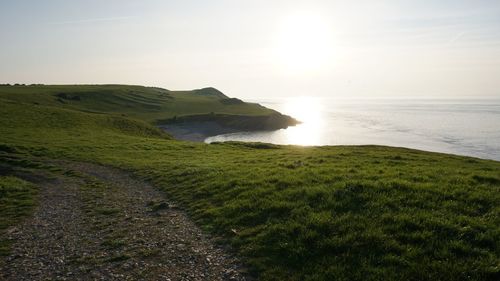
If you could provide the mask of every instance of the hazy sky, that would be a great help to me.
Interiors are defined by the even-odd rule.
[[[189,89],[214,86],[231,96],[251,98],[291,96],[364,97],[500,97],[500,0],[423,0],[317,1],[211,0],[189,1],[147,0],[85,1],[59,0],[0,0],[0,83],[114,83],[158,86],[170,89]]]

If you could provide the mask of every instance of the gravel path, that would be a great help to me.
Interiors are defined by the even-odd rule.
[[[9,239],[15,240],[11,253],[0,266],[0,280],[246,280],[243,274],[243,269],[235,258],[213,243],[211,239],[203,234],[185,214],[165,199],[164,195],[147,183],[137,180],[120,170],[91,164],[75,163],[64,163],[64,167],[70,171],[53,180],[44,180],[38,184],[41,188],[38,208],[33,216],[21,225],[8,231]]]

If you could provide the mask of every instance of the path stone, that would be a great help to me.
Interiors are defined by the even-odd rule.
[[[65,163],[61,166],[72,171],[54,180],[46,180],[37,184],[41,187],[38,207],[33,216],[7,234],[14,240],[11,255],[6,258],[0,269],[0,280],[212,280],[247,280],[243,274],[244,270],[236,258],[217,245],[208,237],[179,209],[172,202],[168,202],[163,194],[148,183],[135,179],[127,173],[117,169],[84,163]]]

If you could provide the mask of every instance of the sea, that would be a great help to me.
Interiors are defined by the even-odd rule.
[[[243,132],[219,135],[207,138],[204,142],[237,141],[260,142],[279,144],[302,145],[306,146],[317,145],[384,145],[469,156],[500,161],[500,99],[332,99],[307,97],[281,99],[263,99],[253,101],[293,117],[301,121],[299,125],[275,131]]]

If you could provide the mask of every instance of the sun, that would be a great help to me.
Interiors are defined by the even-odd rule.
[[[306,12],[291,13],[281,21],[278,26],[275,38],[275,53],[280,65],[285,67],[287,70],[300,73],[317,70],[325,65],[331,59],[332,51],[332,31],[328,22],[320,13]]]
[[[283,132],[288,142],[299,145],[320,145],[323,137],[321,132],[324,132],[325,120],[324,116],[321,115],[323,111],[322,100],[306,96],[288,98],[282,111],[302,122],[299,125],[288,128]]]

